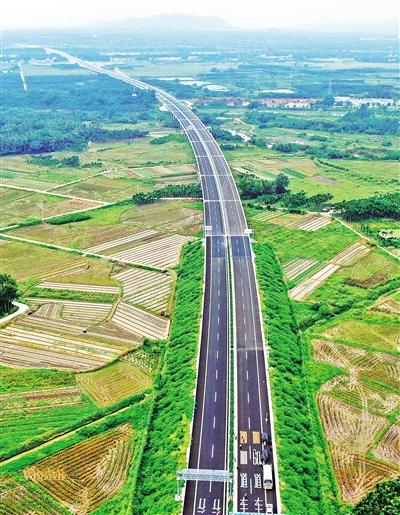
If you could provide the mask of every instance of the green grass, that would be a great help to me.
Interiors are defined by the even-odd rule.
[[[114,294],[85,292],[64,290],[54,290],[46,288],[33,288],[25,293],[25,296],[34,297],[39,297],[49,299],[60,299],[77,301],[86,302],[91,302],[106,303],[113,304],[116,300],[118,298],[118,294]]]
[[[400,324],[394,324],[374,323],[361,320],[344,320],[336,324],[332,325],[324,331],[324,335],[337,340],[346,340],[364,345],[371,346],[394,351],[398,350],[398,345],[396,341],[400,328]]]
[[[266,223],[259,223],[250,217],[250,225],[255,231],[255,236],[258,242],[268,242],[272,244],[280,260],[285,262],[295,258],[310,258],[318,260],[327,260],[357,240],[358,236],[348,229],[337,222],[334,222],[314,232],[303,231],[295,228],[285,227],[279,227]]]
[[[327,456],[326,444],[322,436],[317,416],[315,401],[310,394],[306,373],[308,354],[303,352],[292,305],[289,299],[281,268],[270,245],[258,243],[255,247],[258,282],[260,286],[263,318],[266,325],[268,319],[268,331],[270,351],[270,374],[272,389],[272,398],[276,432],[277,452],[283,508],[284,513],[337,514],[337,492]],[[333,375],[330,369],[327,374]]]
[[[23,408],[4,410],[1,417],[2,439],[0,456],[6,456],[20,452],[28,448],[35,442],[39,443],[50,438],[54,435],[66,430],[79,421],[91,416],[95,414],[97,410],[96,406],[87,399],[82,396],[82,402],[76,405],[56,407],[32,411],[29,411]]]
[[[15,241],[8,241],[0,244],[1,248],[0,257],[0,267],[3,272],[11,275],[19,281],[23,281],[32,278],[38,278],[75,266],[87,263],[84,258],[61,251],[55,250]]]
[[[59,371],[46,369],[25,369],[11,368],[0,366],[0,394],[46,389],[62,388],[76,385],[74,374],[70,372]]]
[[[190,443],[190,423],[193,413],[194,402],[193,395],[196,379],[195,363],[197,354],[202,297],[203,265],[203,249],[200,242],[186,244],[183,250],[182,261],[179,268],[176,297],[170,337],[167,343],[164,361],[155,383],[158,389],[152,421],[149,430],[149,438],[140,472],[136,500],[136,512],[143,515],[164,514],[178,514],[181,510],[180,504],[175,501],[176,487],[176,471],[186,466],[186,451]]]
[[[35,513],[45,513],[48,515],[68,515],[70,512],[59,504],[47,493],[44,490],[22,476],[23,475],[0,475],[0,512],[4,514],[9,513],[9,514],[32,513],[32,507],[34,507]]]

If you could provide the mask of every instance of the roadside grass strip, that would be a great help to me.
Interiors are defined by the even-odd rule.
[[[324,216],[309,214],[304,217],[300,220],[293,223],[289,224],[291,226],[305,231],[309,231],[313,232],[329,224],[332,220],[328,216]]]
[[[311,293],[316,289],[330,276],[340,268],[339,265],[332,264],[330,263],[300,284],[289,290],[289,295],[292,300],[296,300],[298,301],[303,300]]]
[[[178,263],[182,247],[185,243],[192,240],[194,238],[178,235],[172,235],[164,238],[110,255],[114,259],[134,264],[138,264],[166,269],[174,266]]]
[[[152,380],[151,375],[147,373],[141,368],[128,361],[121,361],[116,363],[92,372],[82,373],[76,375],[77,382],[83,391],[87,394],[100,406],[107,406],[120,401],[125,398],[141,392],[152,386]]]
[[[318,260],[297,258],[290,261],[283,266],[283,269],[285,273],[286,279],[290,280],[294,279],[318,263]]]
[[[168,305],[168,301],[171,294],[173,279],[171,275],[163,274],[151,271],[139,269],[131,269],[112,276],[123,284],[123,298],[125,302],[140,305],[147,309],[159,312],[167,309]]]
[[[65,283],[61,283],[45,281],[36,286],[38,288],[58,290],[67,290],[72,291],[93,293],[97,293],[118,294],[120,289],[116,286],[98,286],[85,284]]]
[[[362,243],[357,242],[336,255],[330,259],[330,262],[342,266],[348,266],[354,264],[360,260],[364,257],[371,251],[371,247]]]
[[[40,461],[24,470],[25,477],[38,484],[73,513],[85,514],[90,512],[115,495],[123,485],[127,478],[129,466],[133,455],[133,430],[130,424],[124,424],[115,429],[88,439]]]
[[[158,234],[156,231],[150,229],[131,234],[117,239],[107,241],[91,247],[84,250],[87,252],[96,254],[105,250],[127,244],[132,242],[139,241]]]
[[[120,301],[111,321],[124,330],[140,336],[155,339],[164,339],[168,336],[169,326],[169,320],[149,313],[143,310]]]

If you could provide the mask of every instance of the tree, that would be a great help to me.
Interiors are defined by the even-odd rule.
[[[353,507],[353,515],[397,515],[400,511],[400,478],[395,479],[378,483],[373,491],[368,493],[358,504]]]
[[[288,177],[284,174],[278,174],[275,181],[276,193],[279,194],[285,193],[286,189],[289,185],[289,181]]]
[[[12,301],[16,299],[18,294],[18,287],[16,281],[10,275],[6,274],[0,274],[0,314],[8,313],[11,309],[12,305]]]

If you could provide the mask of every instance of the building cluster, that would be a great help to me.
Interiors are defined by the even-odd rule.
[[[334,96],[335,101],[335,105],[342,106],[360,107],[364,105],[375,108],[384,106],[390,108],[398,108],[400,104],[399,100],[384,98],[357,98],[346,96]]]

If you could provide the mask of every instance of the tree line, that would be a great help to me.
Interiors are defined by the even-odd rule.
[[[254,246],[256,256],[257,276],[263,299],[262,310],[270,352],[269,357],[270,363],[273,406],[276,420],[277,451],[279,459],[279,470],[282,487],[281,491],[282,501],[288,513],[320,513],[329,514],[333,513],[322,496],[316,442],[318,438],[308,403],[308,387],[305,375],[300,338],[292,304],[288,297],[287,288],[280,265],[271,246],[265,243],[259,243]]]
[[[261,128],[281,127],[302,130],[314,130],[331,132],[358,133],[385,135],[399,135],[399,126],[396,114],[383,109],[377,110],[372,110],[363,105],[361,108],[349,111],[337,119],[311,118],[302,117],[285,114],[270,112],[265,109],[251,109],[246,112],[245,119],[248,123],[256,124]]]
[[[400,220],[400,192],[394,192],[385,194],[372,196],[367,198],[359,199],[355,199],[334,204],[334,209],[340,213],[340,216],[349,221],[359,221],[374,218],[391,218],[396,220]]]

